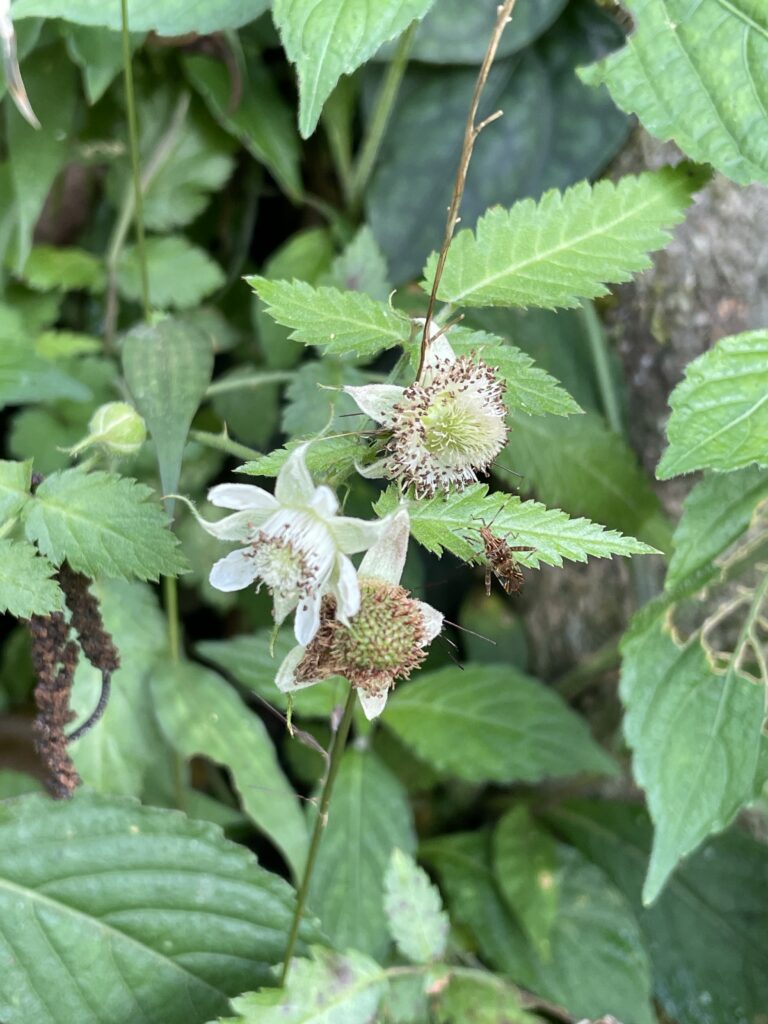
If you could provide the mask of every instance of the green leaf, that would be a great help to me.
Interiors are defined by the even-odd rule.
[[[626,0],[636,27],[625,48],[581,72],[582,80],[592,85],[606,84],[615,102],[625,111],[636,114],[650,133],[663,140],[673,139],[689,158],[712,165],[741,185],[755,180],[768,184],[768,142],[756,126],[764,121],[768,102],[768,74],[766,70],[768,19],[764,5],[748,0],[689,4],[682,0]]]
[[[501,109],[505,115],[482,132],[474,150],[461,208],[462,227],[472,227],[490,205],[509,206],[526,196],[536,197],[549,188],[564,188],[581,179],[596,177],[625,141],[629,122],[604,92],[585,88],[575,75],[575,65],[592,60],[621,44],[623,36],[614,23],[592,3],[569,3],[560,19],[540,40],[513,59],[494,63],[479,108],[479,120]],[[444,66],[436,69],[412,64],[405,77],[365,199],[368,222],[389,261],[396,284],[416,278],[431,250],[439,244],[461,149],[463,132],[477,73],[475,68]],[[444,51],[463,45],[484,51],[491,33],[472,34],[475,19],[495,20],[495,0],[439,0],[427,18],[444,18],[451,38]],[[552,7],[548,0],[517,5],[500,45],[514,39],[515,26],[530,12],[534,19]],[[365,73],[367,109],[371,111],[378,75]],[[460,18],[454,17],[457,1],[462,6]],[[466,34],[459,26],[469,24]]]
[[[341,954],[315,946],[312,960],[300,959],[295,960],[285,989],[246,994],[231,1002],[239,1017],[222,1020],[221,1024],[325,1024],[377,1024],[379,1005],[387,990],[387,978],[383,968],[362,953],[351,951]]]
[[[32,245],[32,234],[54,180],[63,166],[70,158],[70,136],[77,103],[77,77],[75,68],[64,55],[61,47],[47,46],[36,49],[24,62],[24,80],[32,107],[43,126],[37,131],[25,121],[12,104],[6,103],[6,125],[10,172],[14,196],[17,231],[15,248],[16,270],[22,272]],[[46,0],[42,14],[47,17],[54,16]],[[14,20],[18,15],[18,5],[14,4]]]
[[[230,686],[215,673],[191,662],[176,663],[158,663],[152,674],[151,688],[159,723],[169,741],[186,758],[202,756],[229,768],[247,814],[270,838],[285,856],[295,875],[300,876],[307,850],[307,829],[296,796],[280,768],[272,742],[262,720],[248,709]]]
[[[410,55],[411,60],[448,65],[462,64],[479,65],[482,61],[495,24],[498,4],[493,0],[481,0],[470,5],[463,0],[440,0],[429,12],[418,27]],[[509,56],[527,46],[549,26],[561,12],[567,0],[540,0],[535,4],[523,4],[515,9],[511,22],[506,28],[499,44],[496,60]],[[382,48],[375,56],[375,60],[390,59],[393,47],[389,45]]]
[[[45,797],[29,796],[0,806],[0,1018],[10,1024],[43,1021],[58,1024],[97,1020],[141,1021],[145,1024],[200,1024],[227,1010],[228,999],[248,986],[272,981],[270,967],[282,958],[292,911],[292,895],[284,881],[260,868],[250,852],[225,840],[218,828],[189,820],[179,813],[146,808],[129,799],[82,794],[69,801],[54,803]],[[314,931],[305,925],[304,938],[314,939]]]
[[[299,92],[299,129],[303,138],[308,138],[316,127],[323,106],[342,74],[348,75],[372,56],[384,42],[397,36],[405,30],[413,20],[422,18],[435,0],[318,0],[273,0],[273,18],[288,58],[297,68]]]
[[[390,931],[400,954],[413,963],[425,963],[443,956],[448,936],[449,922],[438,891],[412,857],[395,847],[391,854],[384,878],[384,905]]]
[[[343,386],[365,385],[369,378],[353,365],[330,357],[325,359],[308,362],[299,367],[286,390],[286,403],[283,409],[282,422],[283,431],[290,437],[303,436],[314,433],[318,434],[325,430],[345,432],[356,423],[354,417],[359,411],[351,397],[340,390]],[[359,416],[357,423],[361,424],[365,421]]]
[[[343,480],[352,470],[356,462],[365,455],[366,447],[363,437],[353,432],[350,436],[341,436],[319,437],[311,445],[306,454],[306,465],[317,482]],[[303,441],[297,439],[261,458],[245,463],[238,471],[251,475],[276,477],[292,450]]]
[[[22,512],[27,537],[37,543],[42,553],[59,565],[65,558],[73,568],[91,577],[100,576],[157,580],[160,575],[176,575],[185,570],[186,564],[161,507],[151,499],[153,491],[132,479],[101,471],[86,473],[79,469],[70,469],[55,473],[42,482]]]
[[[493,862],[497,883],[508,907],[543,961],[551,957],[551,936],[559,909],[562,881],[560,874],[556,845],[552,836],[538,825],[523,804],[514,807],[502,817],[495,829],[493,839]]]
[[[542,563],[560,566],[564,558],[584,562],[588,556],[609,557],[614,554],[624,555],[650,553],[655,550],[639,541],[608,530],[586,519],[570,519],[566,513],[558,509],[548,509],[535,501],[522,501],[518,496],[495,492],[489,496],[487,485],[477,484],[466,488],[463,492],[422,500],[406,501],[411,520],[412,534],[416,540],[431,552],[440,556],[445,549],[464,560],[481,560],[483,547],[479,533],[480,525],[493,523],[494,533],[510,539],[510,543],[521,546],[532,545],[534,550],[516,555],[521,564],[536,566]],[[377,502],[375,509],[382,516],[393,510],[400,500],[394,488],[390,488]]]
[[[149,288],[150,305],[159,309],[187,309],[197,305],[225,282],[225,276],[219,265],[212,260],[205,250],[191,244],[187,239],[180,236],[149,237],[145,244]],[[138,303],[142,298],[139,255],[136,246],[128,246],[123,250],[118,267],[118,284],[121,294],[126,298]]]
[[[104,268],[101,260],[85,250],[74,248],[59,248],[47,245],[37,245],[32,248],[20,275],[30,288],[42,291],[60,288],[66,291],[80,289],[96,292],[102,291],[106,280]]]
[[[545,504],[568,508],[573,515],[584,515],[652,543],[659,544],[661,507],[646,475],[638,465],[636,457],[624,439],[610,430],[599,415],[589,412],[582,416],[565,420],[550,415],[531,417],[513,414],[508,442],[498,460],[499,476],[504,477],[504,468],[525,475],[520,488],[524,493],[532,489]]]
[[[83,355],[93,355],[101,352],[103,347],[102,341],[90,335],[72,331],[48,330],[39,335],[35,341],[35,351],[43,358],[49,360],[64,360]]]
[[[18,515],[30,496],[32,465],[31,460],[21,462],[4,460],[0,460],[0,523]]]
[[[705,173],[687,165],[621,178],[617,184],[604,180],[592,186],[583,181],[564,192],[548,191],[538,203],[525,199],[508,210],[493,207],[478,221],[475,233],[467,229],[457,234],[450,248],[438,294],[439,299],[464,306],[533,306],[549,308],[578,306],[580,299],[608,295],[607,283],[622,283],[651,265],[648,253],[664,246],[671,237],[670,228],[681,221],[695,191],[704,183]],[[436,254],[431,255],[425,268],[426,288],[430,287],[436,268]]]
[[[266,304],[266,311],[276,322],[292,329],[289,338],[310,345],[321,346],[325,353],[339,355],[353,353],[371,358],[382,350],[406,343],[410,339],[411,323],[404,315],[399,315],[386,304],[377,302],[362,292],[344,292],[328,287],[315,288],[303,281],[269,280],[263,277],[253,276],[245,279]]]
[[[558,416],[568,416],[582,411],[576,402],[553,377],[537,366],[525,352],[497,337],[482,331],[454,328],[447,338],[457,355],[476,353],[478,357],[497,370],[506,383],[505,402],[510,411],[518,410],[529,415],[552,414]]]
[[[451,977],[447,987],[438,994],[435,1012],[436,1024],[541,1024],[542,1019],[523,1011],[521,995],[514,987],[495,974],[478,970],[470,973],[465,968],[462,973]]]
[[[661,480],[706,467],[720,471],[740,469],[754,463],[768,466],[768,331],[753,331],[725,338],[687,366],[684,380],[676,386],[670,398],[672,413],[667,426],[669,445],[658,466],[657,475]]]
[[[207,0],[202,4],[191,4],[184,0],[163,0],[162,4],[151,0],[128,0],[128,23],[133,32],[154,32],[162,36],[174,36],[192,33],[204,35],[221,30],[241,27],[256,18],[267,9],[269,0]],[[103,3],[99,0],[18,0],[14,5],[14,20],[30,17],[61,18],[78,24],[100,26],[120,31],[121,27],[120,6]]]
[[[105,627],[111,635],[120,654],[120,667],[112,676],[112,687],[106,711],[95,727],[71,746],[73,759],[84,783],[102,793],[138,797],[142,794],[147,774],[167,771],[170,753],[159,730],[149,690],[149,674],[154,661],[167,647],[167,626],[154,593],[146,584],[116,580],[105,580],[91,584],[91,591],[98,600]],[[78,717],[73,724],[72,729],[92,715],[101,695],[102,673],[81,656],[75,675],[71,704]]]
[[[683,583],[687,577],[714,568],[716,558],[746,531],[762,506],[768,499],[768,473],[755,466],[737,472],[726,474],[709,474],[692,488],[684,502],[683,513],[674,535],[674,547],[665,582],[666,590],[672,590]]]
[[[40,793],[42,788],[39,780],[28,774],[7,769],[0,769],[0,802],[31,793]]]
[[[650,1001],[651,979],[647,953],[635,918],[627,901],[603,874],[572,850],[561,846],[558,851],[562,881],[560,904],[551,939],[551,958],[545,961],[529,946],[502,900],[492,873],[488,835],[479,832],[459,833],[430,840],[422,845],[423,858],[437,870],[454,922],[468,926],[483,958],[517,983],[565,1008],[577,1017],[595,1017],[610,1013],[629,1024],[656,1024]]]
[[[70,23],[64,23],[62,30],[70,58],[80,67],[88,103],[92,105],[98,101],[121,71],[123,59],[121,33],[98,26],[87,26]],[[141,44],[144,35],[133,32],[130,37],[132,50]]]
[[[56,581],[52,577],[56,568],[45,558],[39,556],[31,544],[0,538],[0,612],[7,612],[19,618],[28,618],[34,614],[44,615],[63,609],[63,595]]]
[[[393,849],[398,848],[410,853],[415,850],[415,837],[407,797],[399,781],[370,751],[364,752],[351,748],[345,752],[335,784],[326,828],[324,832],[310,886],[309,907],[319,918],[324,930],[339,949],[357,949],[377,958],[385,956],[391,940],[384,905],[383,877]]]
[[[542,683],[503,665],[468,665],[465,670],[449,667],[420,675],[416,681],[401,686],[389,700],[382,719],[410,749],[445,775],[476,782],[538,781],[549,777],[564,777],[584,772],[615,774],[615,763],[593,741],[583,720]]]
[[[167,318],[152,324],[140,324],[126,336],[122,348],[122,364],[127,383],[137,409],[143,417],[156,446],[162,486],[166,495],[177,490],[180,475],[184,448],[191,423],[210,382],[213,366],[213,352],[209,336],[190,323]]]
[[[343,291],[349,290],[362,292],[379,301],[386,301],[391,291],[389,283],[386,260],[370,228],[366,225],[360,228],[344,250],[333,262],[331,269],[331,283]]]
[[[680,866],[653,907],[643,909],[640,896],[652,831],[649,820],[637,805],[582,801],[560,806],[548,815],[558,830],[608,874],[634,906],[652,961],[656,996],[668,1019],[684,1024],[721,1024],[738,1021],[758,1021],[768,1002],[768,933],[765,909],[768,904],[768,857],[765,844],[736,829],[711,841]]]
[[[0,307],[0,406],[33,403],[54,399],[63,398],[85,401],[92,397],[90,389],[67,374],[36,352],[33,340],[29,337],[19,314],[7,307]]]
[[[225,64],[219,59],[196,55],[183,58],[183,67],[188,80],[204,100],[211,114],[221,127],[232,135],[255,159],[264,164],[291,199],[299,200],[302,194],[300,171],[300,149],[290,109],[282,98],[262,61],[256,57],[248,60],[244,68],[240,68],[239,101],[234,109],[231,100],[231,81]]]
[[[633,753],[633,773],[639,785],[644,788],[655,831],[652,855],[643,891],[643,902],[651,904],[680,860],[696,848],[707,835],[725,828],[740,808],[755,795],[764,708],[762,692],[731,665],[725,675],[713,673],[704,650],[696,638],[679,648],[664,629],[663,620],[655,619],[643,630],[636,629],[624,643],[620,693],[626,709],[623,729]]]

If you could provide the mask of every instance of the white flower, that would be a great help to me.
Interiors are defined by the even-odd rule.
[[[199,523],[211,534],[220,539],[240,542],[244,545],[215,563],[210,574],[210,584],[222,591],[238,591],[259,580],[268,587],[273,597],[275,621],[279,624],[296,608],[295,635],[300,644],[308,644],[319,628],[321,603],[324,594],[332,594],[340,621],[347,622],[360,608],[360,591],[354,566],[347,555],[367,549],[376,542],[386,528],[388,520],[367,521],[337,515],[338,501],[329,487],[314,485],[305,463],[306,444],[291,453],[277,476],[274,495],[259,487],[245,484],[223,484],[211,488],[207,497],[216,506],[234,510],[234,514],[216,522],[209,522],[196,515]]]
[[[439,491],[447,492],[452,486],[461,489],[477,480],[477,473],[485,473],[507,440],[506,411],[503,400],[505,385],[488,365],[473,356],[456,356],[444,335],[438,335],[435,326],[430,324],[431,339],[422,377],[406,388],[389,385],[348,386],[344,388],[361,410],[381,425],[389,435],[383,456],[371,465],[358,469],[364,476],[388,478],[399,481],[404,488],[413,486],[417,497],[431,497]]]
[[[11,4],[10,0],[0,0],[0,57],[9,94],[20,113],[31,126],[39,129],[41,126],[31,106],[20,71],[17,56],[16,35],[10,12]]]
[[[402,508],[390,519],[383,535],[364,557],[357,573],[362,597],[360,611],[344,625],[334,613],[333,599],[325,599],[320,629],[311,644],[297,646],[286,656],[277,673],[276,684],[281,691],[290,693],[336,675],[344,675],[356,689],[366,717],[371,720],[383,712],[389,692],[398,678],[405,678],[426,658],[426,648],[442,629],[443,616],[428,604],[414,599],[399,584],[405,561],[410,530],[408,512]]]

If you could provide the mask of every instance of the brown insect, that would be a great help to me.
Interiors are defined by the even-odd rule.
[[[501,506],[489,525],[484,523],[477,528],[484,546],[485,562],[485,589],[488,597],[491,593],[492,577],[495,577],[507,595],[520,592],[524,581],[524,576],[515,555],[516,552],[527,552],[534,551],[535,547],[524,545],[510,545],[506,539],[494,534],[491,528],[496,518],[505,506]]]

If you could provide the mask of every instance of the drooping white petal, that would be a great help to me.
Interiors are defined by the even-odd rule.
[[[307,649],[301,645],[297,645],[289,651],[278,669],[275,679],[275,683],[281,692],[289,692],[312,684],[304,682],[300,683],[295,678],[296,670],[303,659]]]
[[[284,620],[294,609],[297,605],[298,599],[294,594],[285,594],[276,590],[272,593],[273,599],[273,617],[276,625],[281,625]]]
[[[368,720],[372,720],[380,715],[385,707],[390,689],[386,688],[376,693],[369,693],[359,687],[357,691],[359,700],[365,715]]]
[[[320,516],[324,518],[329,518],[335,515],[339,506],[338,500],[332,490],[326,486],[318,486],[309,504],[312,509]]]
[[[292,507],[303,507],[308,505],[312,499],[316,489],[306,466],[305,455],[309,444],[301,444],[289,456],[277,476],[275,487],[275,497],[280,504]]]
[[[343,391],[350,395],[362,412],[379,423],[387,423],[395,405],[402,399],[404,388],[393,385],[382,384],[378,385],[350,386],[343,387]]]
[[[249,510],[244,510],[225,517],[217,521],[207,521],[195,513],[198,523],[210,534],[220,540],[231,541],[250,541],[258,528],[265,520],[262,515],[255,515]]]
[[[367,479],[378,479],[387,475],[387,468],[389,464],[389,459],[385,457],[377,460],[367,466],[355,463],[355,469],[359,475]]]
[[[361,562],[358,572],[359,576],[379,579],[397,585],[401,579],[407,552],[410,529],[409,515],[406,509],[402,508],[396,512],[389,522],[378,541],[368,549]]]
[[[350,517],[335,517],[330,524],[335,542],[339,550],[345,554],[352,554],[366,550],[378,541],[385,531],[389,523],[390,517],[373,520],[363,520]]]
[[[306,646],[311,642],[320,626],[320,619],[321,597],[320,593],[314,593],[300,600],[297,609],[294,624],[294,634],[299,644]]]
[[[456,358],[455,354],[444,333],[438,336],[433,338],[430,342],[425,361],[425,368],[430,370],[436,368],[439,364],[447,362],[451,363],[455,362]]]
[[[442,614],[426,602],[416,601],[423,618],[425,634],[421,644],[422,647],[427,646],[442,631],[444,618]]]
[[[209,575],[209,580],[212,586],[224,592],[238,591],[252,584],[257,577],[257,571],[248,549],[240,549],[232,552],[214,564]]]
[[[343,555],[337,557],[335,572],[331,582],[331,589],[337,601],[336,618],[345,625],[349,625],[349,618],[357,614],[360,609],[361,599],[357,573],[350,559]]]
[[[278,507],[278,503],[274,496],[262,488],[252,485],[236,483],[228,483],[215,486],[208,491],[208,499],[213,505],[233,510],[251,510],[259,512],[271,513]]]

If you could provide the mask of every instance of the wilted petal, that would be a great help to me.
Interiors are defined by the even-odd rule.
[[[290,454],[277,476],[275,487],[275,497],[280,504],[298,508],[309,505],[314,495],[316,490],[306,465],[305,458],[308,444],[302,444]]]
[[[255,581],[257,574],[253,561],[247,550],[237,550],[216,562],[211,569],[209,580],[212,586],[224,592],[238,591],[250,585]]]
[[[423,617],[425,632],[425,637],[420,646],[426,646],[442,631],[444,618],[441,613],[425,602],[417,601],[416,602]]]
[[[214,505],[232,510],[250,510],[270,514],[278,507],[278,503],[274,496],[262,488],[247,484],[233,483],[216,485],[208,491],[208,501]]]
[[[390,583],[399,584],[405,563],[410,532],[410,522],[407,510],[403,508],[397,511],[390,521],[379,539],[365,554],[359,568],[359,576],[379,579]]]
[[[310,502],[310,507],[319,515],[324,518],[329,518],[335,515],[339,506],[338,500],[332,490],[326,486],[320,486],[316,488],[313,498]]]
[[[317,681],[305,682],[298,682],[295,677],[296,670],[305,656],[306,648],[301,645],[297,645],[286,655],[277,672],[275,682],[279,690],[287,692],[303,688]]]
[[[330,523],[334,539],[339,550],[345,554],[352,554],[366,550],[378,541],[388,526],[390,518],[371,520],[363,520],[350,517],[335,517]]]
[[[306,646],[310,643],[320,626],[321,597],[319,593],[314,593],[304,598],[299,602],[295,618],[294,633],[299,644]]]
[[[347,386],[343,388],[344,392],[350,395],[362,412],[379,423],[387,423],[394,406],[402,399],[404,388],[393,385],[383,384],[379,385]]]
[[[347,626],[349,618],[357,614],[360,609],[360,593],[358,581],[358,576],[352,563],[346,556],[341,555],[337,557],[336,569],[330,586],[337,601],[336,617]]]
[[[369,693],[359,687],[357,691],[360,703],[367,719],[371,720],[379,716],[385,708],[389,692],[388,687],[376,693]]]
[[[355,463],[355,468],[359,475],[368,479],[375,479],[387,476],[387,467],[389,463],[389,459],[385,457],[374,462],[366,466]]]

